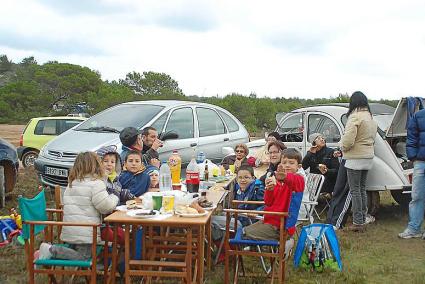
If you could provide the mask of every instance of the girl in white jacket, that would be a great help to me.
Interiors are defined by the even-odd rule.
[[[116,195],[108,194],[104,180],[104,170],[101,162],[98,156],[93,152],[85,152],[79,154],[76,158],[74,165],[70,172],[68,179],[68,186],[65,191],[63,196],[64,212],[63,222],[83,222],[101,224],[101,214],[107,214],[113,211],[120,201]],[[86,260],[91,258],[91,247],[93,235],[93,227],[84,227],[64,226],[62,229],[61,240],[70,245],[68,247],[60,246],[44,243],[40,244],[39,259],[45,259],[49,258],[73,260]],[[100,241],[99,232],[98,233],[98,241]]]

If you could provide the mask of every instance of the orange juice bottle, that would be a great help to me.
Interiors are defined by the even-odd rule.
[[[181,158],[177,150],[174,150],[172,154],[169,158],[168,163],[171,170],[172,182],[173,185],[178,185],[180,184],[181,172]]]

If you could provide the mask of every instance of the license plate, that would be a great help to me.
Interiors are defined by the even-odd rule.
[[[46,167],[45,170],[45,174],[49,175],[65,177],[68,177],[68,171],[67,169],[63,169],[48,167]]]

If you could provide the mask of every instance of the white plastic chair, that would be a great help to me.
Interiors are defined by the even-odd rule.
[[[323,175],[310,173],[306,175],[306,179],[304,192],[307,192],[307,199],[304,199],[305,195],[304,194],[301,206],[305,211],[305,216],[298,216],[298,224],[303,223],[307,221],[311,224],[314,223],[314,214],[320,219],[319,215],[315,208],[318,203],[317,201],[321,191],[325,178]]]

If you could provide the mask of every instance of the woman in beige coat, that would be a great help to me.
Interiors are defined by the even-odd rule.
[[[363,231],[365,228],[365,224],[374,220],[366,222],[367,206],[366,181],[368,172],[371,168],[374,155],[374,143],[377,132],[377,124],[373,119],[368,102],[367,97],[361,92],[358,91],[353,93],[350,99],[349,109],[347,114],[348,118],[346,125],[344,134],[341,140],[343,155],[346,161],[345,166],[347,169],[347,177],[352,199],[353,225],[348,228],[354,231]]]

